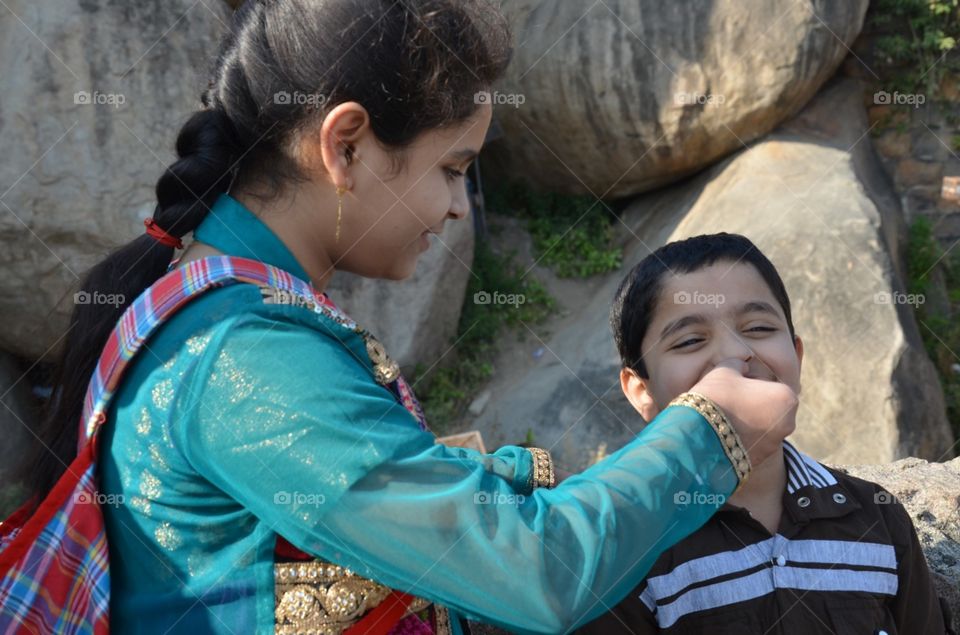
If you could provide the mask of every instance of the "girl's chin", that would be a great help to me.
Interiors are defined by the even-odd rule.
[[[387,271],[383,278],[388,280],[399,281],[405,280],[413,276],[417,269],[418,256],[409,257],[409,258],[393,267]]]

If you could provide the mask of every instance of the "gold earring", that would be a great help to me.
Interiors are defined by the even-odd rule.
[[[343,195],[347,188],[340,186],[337,187],[338,203],[337,221],[335,239],[336,243],[339,243],[340,238],[342,215],[342,209]]]

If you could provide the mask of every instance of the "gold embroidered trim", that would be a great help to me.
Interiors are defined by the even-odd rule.
[[[539,448],[528,448],[533,458],[532,488],[542,487],[551,488],[555,486],[556,482],[551,455],[547,450]]]
[[[376,381],[383,385],[391,383],[399,377],[400,373],[400,369],[398,363],[391,359],[387,354],[382,344],[371,335],[365,331],[361,333],[364,338],[367,352],[374,366],[374,373]]]
[[[671,401],[669,405],[682,405],[694,408],[708,421],[720,438],[722,447],[734,468],[740,483],[745,481],[752,469],[749,456],[739,436],[724,413],[713,401],[701,394],[694,392],[686,392]]]
[[[348,569],[319,560],[307,562],[275,563],[275,635],[298,635],[305,633],[320,635],[339,635],[359,621],[368,611],[374,608],[390,594],[390,588],[368,579],[358,576]],[[405,616],[421,611],[429,606],[431,602],[417,597],[408,608]]]
[[[434,605],[435,609],[435,620],[436,626],[435,631],[435,635],[449,635],[452,633],[452,629],[450,621],[449,612],[447,608],[439,605]]]
[[[273,304],[288,305],[308,308],[314,312],[316,309],[316,304],[307,298],[295,293],[280,288],[267,286],[259,286],[264,304]]]

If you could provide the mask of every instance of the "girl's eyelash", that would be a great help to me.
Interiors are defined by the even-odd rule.
[[[454,179],[460,178],[464,176],[464,172],[456,170],[449,168],[445,168],[449,178]]]

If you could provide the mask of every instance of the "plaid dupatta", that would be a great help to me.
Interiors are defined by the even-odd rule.
[[[282,289],[310,301],[317,313],[326,313],[350,331],[359,328],[326,295],[316,292],[309,284],[276,267],[255,260],[226,256],[216,256],[193,261],[164,275],[126,309],[108,339],[87,390],[80,427],[78,455],[31,516],[28,503],[0,525],[0,635],[26,632],[31,633],[108,634],[109,584],[108,550],[103,517],[99,506],[96,476],[98,435],[105,421],[110,403],[131,360],[155,330],[192,299],[210,289],[240,282]],[[416,418],[422,430],[427,428],[423,412],[406,381],[400,376],[388,387]]]

